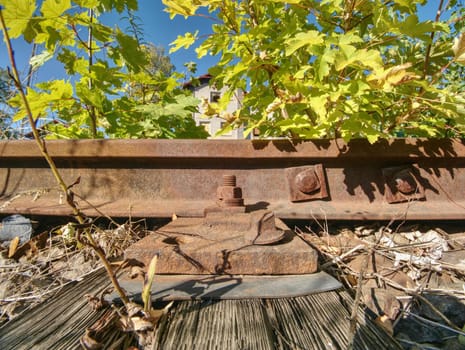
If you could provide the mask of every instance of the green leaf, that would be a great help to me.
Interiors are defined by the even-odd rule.
[[[320,80],[322,80],[327,76],[329,75],[331,69],[330,66],[335,62],[336,52],[336,51],[328,47],[324,50],[323,54],[317,62],[318,62],[318,76]]]
[[[61,62],[64,66],[67,73],[72,75],[76,73],[84,75],[88,72],[88,61],[83,57],[78,57],[76,53],[66,48],[62,48],[61,52],[57,56],[57,60]]]
[[[5,22],[8,29],[9,36],[13,39],[21,36],[28,26],[29,22],[33,15],[36,8],[36,3],[32,0],[1,0],[0,5],[4,7],[2,11]]]
[[[431,41],[430,40],[430,33],[437,29],[438,29],[432,21],[419,22],[418,16],[412,13],[406,20],[400,24],[399,28],[400,32],[414,38],[418,38],[427,42]]]
[[[159,118],[163,116],[177,116],[182,118],[191,117],[200,102],[201,101],[192,96],[178,95],[171,103],[161,104],[153,103],[142,105],[136,106],[135,109],[136,111],[148,114],[155,118]]]
[[[119,46],[119,51],[121,55],[126,63],[129,69],[137,73],[147,62],[146,56],[142,50],[140,50],[139,43],[135,38],[124,33],[118,29],[116,33],[116,38],[118,42]]]
[[[363,43],[363,39],[357,34],[354,32],[347,32],[349,33],[345,33],[338,36],[338,44],[341,45],[345,45],[357,43]]]
[[[42,15],[47,18],[58,18],[66,11],[71,8],[71,4],[70,0],[44,0],[41,9]]]
[[[183,48],[188,49],[197,39],[198,31],[194,32],[196,33],[189,33],[191,32],[186,33],[182,36],[183,35],[178,35],[177,39],[176,39],[171,43],[169,45],[174,47],[170,48],[169,53],[172,53],[177,51],[181,48]]]
[[[73,92],[71,84],[62,80],[55,80],[53,81],[45,82],[37,84],[37,87],[42,90],[38,92],[30,88],[27,89],[27,94],[26,94],[33,119],[35,120],[40,117],[47,115],[48,110],[56,108],[59,106],[64,106],[75,102],[72,98]],[[9,101],[14,107],[20,107],[14,118],[15,121],[21,120],[27,115],[27,111],[22,100],[17,96]]]
[[[99,5],[101,1],[99,0],[73,0],[80,6],[86,8],[95,8]]]
[[[379,138],[380,137],[380,133],[375,131],[376,130],[366,130],[364,133],[366,137],[370,144],[374,144]]]
[[[214,136],[216,137],[221,136],[227,134],[231,132],[235,129],[234,125],[229,123],[225,123],[225,124],[221,129],[216,132]]]
[[[374,50],[358,49],[351,45],[344,44],[339,46],[343,55],[337,55],[335,61],[335,67],[338,72],[348,66],[357,66],[367,68],[372,70],[380,68],[384,66],[382,59],[378,51]]]
[[[318,45],[323,43],[323,35],[315,30],[310,30],[308,31],[299,33],[294,37],[285,41],[286,49],[286,55],[289,56],[299,49],[305,46]]]
[[[186,18],[194,14],[198,7],[196,4],[195,6],[192,0],[177,1],[175,0],[162,0],[162,2],[167,8],[164,10],[169,13],[171,18],[175,17],[177,15],[181,15],[185,17]]]
[[[91,28],[92,28],[92,32],[94,39],[103,42],[107,43],[111,41],[112,41],[111,36],[113,33],[112,29],[110,27],[97,23],[92,23]]]
[[[409,12],[413,12],[416,8],[416,1],[408,0],[394,0],[394,3],[400,8]]]
[[[51,99],[55,100],[62,99],[67,99],[72,98],[73,94],[73,90],[72,85],[68,82],[64,80],[53,80],[37,84],[37,87],[49,93]]]
[[[104,103],[105,97],[102,91],[95,89],[90,89],[86,81],[82,81],[76,84],[76,95],[81,99],[84,104],[96,107],[97,109],[102,110],[104,109]]]
[[[151,291],[153,282],[156,272],[156,268],[158,259],[158,255],[154,255],[151,260],[148,267],[148,270],[145,277],[142,294],[141,295],[143,301],[144,307],[144,311],[148,312],[152,309],[151,300]]]
[[[327,110],[326,106],[328,101],[328,96],[326,95],[322,95],[318,96],[314,96],[309,98],[309,104],[312,109],[318,116],[321,120],[325,119],[326,118]]]
[[[312,69],[312,66],[310,65],[305,65],[301,67],[300,68],[295,74],[294,77],[296,79],[304,79],[305,75],[308,71]]]
[[[312,126],[310,122],[307,118],[301,116],[297,116],[290,119],[285,119],[278,122],[276,124],[281,130],[285,132],[298,130],[304,128],[308,128]]]
[[[343,69],[347,66],[354,62],[354,56],[357,50],[354,46],[347,44],[341,44],[339,45],[342,55],[337,55],[335,61],[335,68],[338,72],[339,71]]]
[[[302,0],[269,0],[272,2],[276,3],[291,4],[295,4],[300,5],[302,2]]]
[[[24,40],[28,43],[32,43],[33,41],[36,37],[39,32],[41,32],[40,23],[43,20],[34,16],[28,23],[27,27],[26,28],[23,32],[23,36]]]

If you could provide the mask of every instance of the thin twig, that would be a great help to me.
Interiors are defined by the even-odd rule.
[[[350,317],[350,326],[349,343],[349,347],[353,347],[357,324],[359,319],[357,318],[359,306],[361,301],[362,293],[362,289],[364,278],[365,271],[367,270],[370,256],[372,254],[367,254],[363,265],[359,273],[357,287],[353,305]]]
[[[99,214],[100,216],[105,218],[118,227],[120,225],[115,221],[109,216],[104,213],[96,206],[83,197],[76,193],[75,192],[75,197],[84,202]]]
[[[324,269],[334,264],[342,262],[345,258],[350,256],[354,253],[360,250],[366,250],[366,245],[363,244],[359,244],[348,251],[344,253],[339,256],[336,256],[329,261],[321,265],[321,269]]]

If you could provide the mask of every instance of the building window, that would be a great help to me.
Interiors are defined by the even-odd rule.
[[[216,102],[214,103],[218,102],[221,96],[221,93],[216,91],[211,91],[210,94],[210,102]]]

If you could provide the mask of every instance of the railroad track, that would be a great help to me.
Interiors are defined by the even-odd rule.
[[[178,300],[170,314],[170,322],[164,323],[157,334],[160,348],[208,348],[207,344],[217,344],[216,348],[243,348],[242,344],[231,346],[238,337],[233,331],[252,323],[264,326],[260,332],[243,336],[254,344],[262,344],[255,339],[262,339],[270,349],[295,348],[290,339],[309,348],[325,348],[329,339],[342,348],[348,347],[348,311],[354,312],[353,300],[329,277],[318,272],[317,253],[290,230],[279,219],[357,220],[465,220],[465,143],[459,140],[407,139],[381,142],[371,145],[361,139],[345,143],[340,140],[297,141],[281,140],[242,141],[190,140],[88,140],[47,142],[47,148],[68,184],[76,184],[71,188],[80,207],[88,216],[170,218],[175,214],[180,217],[128,248],[124,256],[147,262],[156,254],[160,254],[157,270],[160,275],[159,291],[151,290],[156,297]],[[0,141],[0,216],[16,213],[26,215],[62,216],[71,214],[45,161],[32,141]],[[401,348],[398,343],[376,326],[366,312],[359,309],[354,348]],[[0,328],[0,334],[8,334],[20,324],[24,325],[11,339],[12,348],[22,348],[16,339],[25,339],[37,317],[51,305],[35,308],[36,313]],[[201,319],[207,319],[208,329],[222,329],[206,337]],[[141,291],[123,279],[123,287],[135,295]],[[71,321],[80,322],[90,316],[84,312]],[[282,286],[263,287],[268,280],[279,282]],[[62,341],[51,338],[54,348],[60,348]],[[323,323],[325,332],[311,333]],[[55,302],[63,304],[67,299],[64,294]],[[36,345],[38,335],[26,340]],[[46,327],[35,327],[37,332],[47,332]],[[259,319],[248,319],[250,315],[260,315]],[[305,286],[305,290],[297,290],[297,284]],[[302,318],[309,327],[301,327]],[[226,318],[231,330],[223,325]],[[179,338],[180,330],[188,336]],[[202,337],[191,337],[198,332]],[[76,337],[70,340],[78,345]],[[344,335],[336,339],[333,334]]]
[[[103,214],[115,217],[136,217],[155,218],[177,216],[198,217],[215,199],[216,188],[221,184],[223,175],[235,175],[248,210],[265,208],[285,219],[374,220],[406,219],[410,220],[465,219],[465,143],[460,140],[399,139],[390,141],[381,141],[372,145],[363,140],[356,140],[346,143],[341,140],[291,141],[287,140],[246,140],[238,141],[204,140],[96,140],[47,141],[47,149],[55,160],[68,184],[81,180],[73,189],[77,200],[87,215],[96,216]],[[69,215],[70,211],[58,189],[51,173],[33,141],[1,141],[0,146],[0,214],[20,213],[30,215]]]

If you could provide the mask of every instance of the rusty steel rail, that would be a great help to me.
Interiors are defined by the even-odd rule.
[[[439,219],[465,219],[465,140],[398,139],[370,144],[363,140],[355,140],[345,144],[342,140],[293,141],[285,140],[248,140],[234,141],[210,140],[97,140],[47,141],[47,149],[56,162],[68,184],[81,180],[72,190],[76,193],[75,199],[88,215],[97,216],[103,214],[116,217],[170,217],[174,214],[189,217],[202,216],[205,209],[215,201],[217,188],[221,184],[223,175],[235,175],[247,209],[269,209],[281,218],[342,220]],[[45,162],[33,141],[1,141],[0,146],[0,214],[19,213],[33,215],[66,215],[71,214]]]

